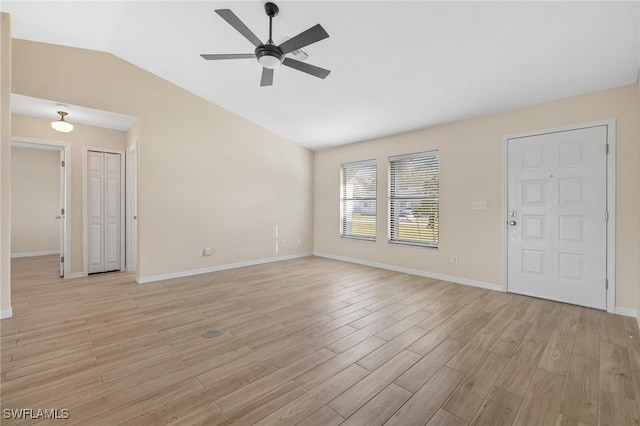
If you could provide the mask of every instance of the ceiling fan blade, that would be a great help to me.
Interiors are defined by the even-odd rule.
[[[323,79],[327,77],[331,71],[312,65],[289,58],[285,58],[282,64],[290,67],[317,77]]]
[[[286,41],[277,47],[285,54],[286,54],[295,50],[309,45],[329,37],[328,33],[324,29],[320,24],[314,26]]]
[[[270,86],[274,83],[273,82],[274,69],[270,69],[265,67],[263,67],[263,69],[260,86]]]
[[[200,56],[205,59],[208,60],[215,60],[236,59],[243,59],[256,58],[255,54],[251,53],[249,54],[201,54]]]
[[[229,9],[219,9],[214,11],[220,16],[239,32],[255,46],[257,47],[263,44],[254,33]]]

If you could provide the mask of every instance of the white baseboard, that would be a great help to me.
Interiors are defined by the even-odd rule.
[[[320,252],[312,253],[316,256],[374,267],[420,276],[467,285],[493,290],[503,291],[501,285],[477,281],[458,277],[439,274],[426,271],[373,262],[359,259],[351,258]],[[630,308],[616,307],[614,313],[619,315],[637,318],[638,324],[640,328],[640,318],[638,318],[638,311]]]
[[[312,252],[306,252],[297,254],[260,259],[223,265],[218,265],[206,268],[163,274],[147,276],[140,276],[135,279],[140,284],[185,277],[203,274],[225,270],[274,262],[304,257],[311,256]]]
[[[25,252],[13,253],[11,254],[11,258],[36,257],[35,256],[57,255],[61,252],[58,250],[52,250],[50,251]]]
[[[11,306],[8,310],[4,310],[0,311],[0,319],[4,319],[11,318],[13,315]]]
[[[69,279],[82,278],[87,276],[82,272],[73,272],[75,273],[71,273],[69,276],[65,276],[64,279]]]
[[[319,252],[312,253],[316,256],[353,263],[385,269],[403,273],[457,283],[491,290],[503,291],[501,285],[452,276],[434,273],[427,271],[374,262],[358,259],[334,255],[332,254]]]
[[[620,307],[616,306],[615,308],[615,312],[613,313],[624,316],[632,317],[636,318],[637,316],[637,310],[636,310],[629,308]]]

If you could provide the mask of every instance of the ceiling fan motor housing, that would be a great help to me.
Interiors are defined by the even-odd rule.
[[[272,69],[277,68],[285,60],[285,56],[282,52],[276,45],[269,44],[258,46],[255,50],[255,54],[259,63],[263,66],[267,68]]]

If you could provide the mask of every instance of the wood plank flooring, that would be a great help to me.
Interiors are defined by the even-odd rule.
[[[50,422],[68,425],[224,425],[233,424],[288,425],[613,425],[640,425],[640,334],[634,320],[585,308],[522,296],[496,292],[315,257],[310,257],[149,284],[136,284],[131,274],[111,273],[70,280],[56,278],[57,256],[13,259],[12,282],[14,318],[1,320],[1,409],[69,409],[69,419]],[[2,424],[47,424],[47,420],[2,419]],[[208,329],[219,329],[223,334],[210,340],[201,336]]]

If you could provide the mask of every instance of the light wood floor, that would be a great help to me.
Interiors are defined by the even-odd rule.
[[[580,307],[469,287],[314,257],[281,262],[138,286],[130,274],[114,273],[73,280],[56,279],[56,256],[13,260],[13,319],[1,320],[2,408],[69,408],[71,419],[54,424],[113,425],[212,424],[397,425],[640,425],[640,334],[634,320]],[[200,336],[207,329],[220,329],[223,335],[210,340]],[[30,422],[3,420],[3,424],[26,424]]]

